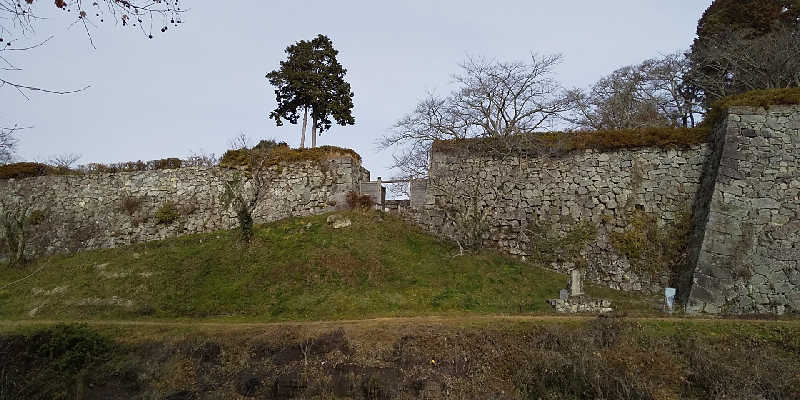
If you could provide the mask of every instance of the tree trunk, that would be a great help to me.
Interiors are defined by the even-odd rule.
[[[308,114],[308,107],[306,106],[304,110],[303,124],[302,127],[301,141],[300,148],[304,148],[305,142],[307,124]]]
[[[237,211],[237,217],[240,227],[241,241],[247,243],[251,242],[252,234],[253,221],[251,212],[245,205],[241,205]]]
[[[14,241],[16,246],[15,253],[12,260],[11,259],[10,265],[20,265],[24,259],[25,241],[24,228],[24,224],[20,222],[17,224]]]
[[[312,148],[315,148],[316,146],[317,126],[317,120],[318,119],[314,118],[312,120]]]

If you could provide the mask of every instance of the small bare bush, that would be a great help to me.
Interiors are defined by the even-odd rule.
[[[140,208],[142,201],[140,198],[132,196],[126,196],[121,199],[120,204],[120,210],[126,213],[130,216],[133,216],[136,211]]]
[[[347,195],[346,199],[348,206],[351,210],[362,209],[370,209],[374,207],[375,203],[372,198],[368,195],[359,193],[354,191],[350,191]]]

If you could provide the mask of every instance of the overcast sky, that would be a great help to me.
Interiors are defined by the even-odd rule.
[[[558,78],[566,87],[584,87],[620,67],[690,46],[698,18],[712,0],[494,1],[481,0],[345,1],[255,1],[183,1],[188,10],[181,25],[150,40],[140,32],[106,23],[93,31],[95,50],[80,27],[69,28],[70,19],[53,12],[50,0],[39,5],[50,18],[39,25],[39,35],[56,35],[46,46],[14,56],[15,63],[25,71],[3,74],[16,81],[61,90],[92,86],[84,92],[65,96],[32,94],[29,101],[8,87],[0,88],[0,124],[33,126],[20,137],[19,159],[43,160],[60,153],[81,153],[80,163],[146,160],[187,155],[192,151],[223,153],[230,139],[243,131],[253,139],[272,138],[299,146],[300,125],[277,126],[266,116],[275,105],[273,90],[263,76],[278,66],[287,45],[322,33],[332,38],[355,94],[355,126],[335,127],[319,138],[318,143],[352,148],[361,154],[373,177],[390,177],[391,153],[378,151],[374,143],[430,90],[443,94],[449,92],[450,76],[467,54],[507,60],[526,59],[531,52],[564,54],[564,62],[557,68]]]

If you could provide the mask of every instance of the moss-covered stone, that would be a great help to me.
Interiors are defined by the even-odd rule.
[[[671,279],[675,279],[686,261],[686,255],[692,220],[691,213],[687,212],[679,213],[672,224],[660,227],[655,216],[649,214],[642,210],[636,209],[629,216],[626,229],[622,232],[610,232],[610,238],[611,244],[615,251],[629,259],[632,269],[636,272],[646,272],[651,274],[670,273]]]
[[[563,224],[559,231],[554,230],[550,223],[529,223],[528,230],[530,243],[531,257],[534,261],[546,265],[557,263],[572,262],[578,267],[586,265],[586,261],[581,252],[585,247],[597,239],[597,228],[591,221],[574,222]]]
[[[242,167],[249,168],[254,158],[263,158],[267,165],[276,165],[286,163],[293,163],[309,161],[321,162],[340,157],[350,157],[357,161],[361,161],[361,157],[354,150],[350,149],[333,146],[322,146],[314,148],[294,149],[283,143],[272,146],[261,145],[264,141],[252,149],[245,149],[229,150],[224,153],[220,161],[220,166],[230,168],[238,168]]]
[[[600,151],[612,151],[624,149],[647,147],[668,148],[685,148],[695,145],[709,142],[710,129],[704,126],[696,128],[677,128],[669,127],[628,130],[560,132],[534,133],[500,138],[478,138],[435,141],[433,147],[433,152],[452,153],[465,151],[471,154],[491,154],[495,152],[503,152],[507,155],[512,154],[561,154],[577,150],[592,149]]]
[[[180,216],[178,209],[175,203],[171,201],[165,201],[162,205],[156,212],[155,217],[157,224],[165,225],[169,225],[176,221]]]
[[[769,108],[769,106],[782,105],[796,105],[800,104],[800,88],[787,88],[781,89],[757,90],[731,96],[721,99],[714,103],[711,109],[703,122],[703,125],[712,126],[718,123],[727,116],[728,110],[732,107],[741,106]]]

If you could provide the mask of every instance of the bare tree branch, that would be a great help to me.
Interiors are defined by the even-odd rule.
[[[0,127],[0,164],[5,164],[11,162],[16,149],[17,141],[18,143],[17,133],[22,130],[29,128],[30,127],[24,127],[14,126],[12,127]]]
[[[72,153],[64,153],[57,155],[51,156],[47,163],[48,164],[59,169],[69,170],[82,158],[82,154]]]
[[[669,126],[678,126],[689,127],[694,126],[696,117],[702,114],[699,92],[686,80],[690,70],[689,62],[685,55],[677,52],[658,58],[647,60],[638,65],[626,66],[601,79],[587,91],[575,89],[569,93],[575,106],[572,114],[565,117],[579,129],[600,130],[637,129],[646,127]]]
[[[418,103],[415,109],[395,123],[390,134],[383,137],[378,146],[383,149],[396,148],[393,167],[399,170],[402,178],[413,178],[427,175],[430,146],[436,140],[459,139],[481,137],[506,138],[521,136],[539,131],[572,106],[561,86],[552,77],[552,70],[562,60],[560,55],[540,56],[532,53],[530,61],[503,62],[469,56],[460,66],[462,71],[452,77],[458,87],[446,98],[430,93]]]
[[[92,32],[99,23],[103,23],[108,16],[123,26],[139,27],[148,37],[153,38],[152,28],[156,19],[162,33],[167,31],[169,25],[176,26],[181,23],[181,16],[185,11],[180,6],[178,0],[107,0],[88,2],[80,0],[57,0],[53,3],[28,0],[0,0],[0,59],[7,66],[0,69],[0,71],[11,72],[22,70],[4,53],[29,51],[43,46],[51,40],[53,36],[29,45],[13,46],[18,42],[23,42],[36,33],[36,25],[42,18],[37,13],[47,4],[74,18],[70,26],[81,25],[85,31],[89,42],[95,48]],[[15,90],[28,100],[27,92],[37,92],[62,95],[85,91],[89,86],[74,90],[57,90],[44,88],[34,85],[20,83],[6,75],[0,75],[0,87],[6,86]],[[149,25],[148,29],[143,28],[145,24]]]

